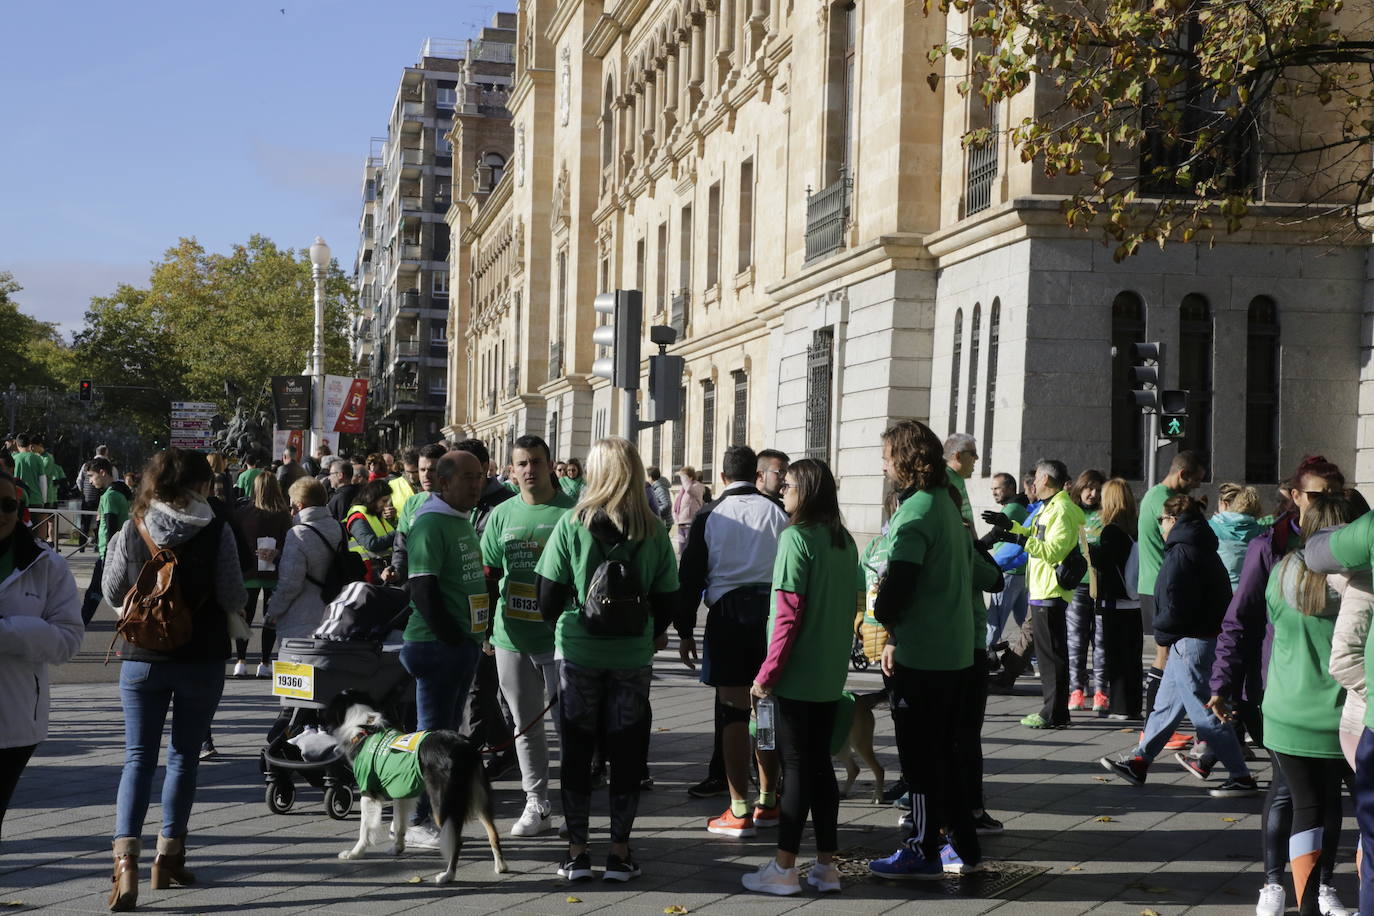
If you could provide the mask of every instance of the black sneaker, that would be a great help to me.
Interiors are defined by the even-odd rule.
[[[725,779],[708,776],[697,784],[690,787],[687,792],[692,798],[706,798],[723,795],[729,790]]]
[[[1240,778],[1229,778],[1219,786],[1210,790],[1209,794],[1213,797],[1220,798],[1248,797],[1260,794],[1260,788],[1252,776],[1247,776]]]
[[[592,878],[593,874],[589,854],[585,851],[578,856],[567,858],[559,867],[557,872],[559,876],[571,881],[584,881]]]
[[[1117,759],[1105,756],[1099,759],[1099,764],[1105,769],[1138,786],[1145,785],[1148,767],[1140,756]]]
[[[1202,759],[1191,756],[1184,752],[1178,752],[1174,754],[1175,760],[1189,773],[1201,781],[1209,778],[1211,769]]]
[[[655,782],[652,776],[646,775],[640,780],[640,791],[652,791],[655,786]]]
[[[895,782],[885,789],[882,798],[883,802],[890,804],[894,803],[908,793],[908,787],[904,779],[899,777]]]
[[[974,819],[976,831],[979,835],[993,835],[1000,834],[1004,831],[1004,827],[1003,823],[991,816],[988,812],[984,811],[980,816]]]
[[[623,859],[612,853],[607,857],[603,880],[623,883],[641,875],[641,869],[630,855]]]

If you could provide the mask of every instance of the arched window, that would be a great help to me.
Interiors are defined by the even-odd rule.
[[[958,415],[960,371],[961,369],[963,313],[961,308],[956,311],[952,347],[952,361],[948,421],[949,427],[948,434],[952,435],[956,430]]]
[[[613,106],[614,92],[614,83],[612,77],[607,77],[603,101],[601,124],[601,166],[603,173],[611,167],[614,155],[614,110]]]
[[[1213,322],[1209,301],[1201,294],[1191,293],[1183,298],[1180,308],[1178,383],[1180,388],[1188,391],[1188,435],[1180,445],[1180,449],[1192,450],[1203,462],[1211,479],[1210,448],[1211,444],[1213,375]]]
[[[989,339],[987,363],[987,378],[982,448],[982,477],[990,476],[992,472],[992,454],[994,438],[994,422],[998,366],[1000,329],[1000,300],[995,297],[990,308],[989,321]]]
[[[976,303],[972,314],[969,347],[969,375],[968,390],[966,400],[966,421],[963,431],[972,435],[975,431],[975,403],[977,398],[978,376],[980,349],[981,305]]]
[[[1135,386],[1132,371],[1132,344],[1145,339],[1145,309],[1141,299],[1136,293],[1124,291],[1116,295],[1112,303],[1111,344],[1112,348],[1111,403],[1111,475],[1131,480],[1141,479],[1144,474],[1143,432],[1141,414],[1132,394]]]
[[[484,164],[490,171],[490,187],[495,188],[502,178],[506,164],[506,158],[498,153],[487,153],[484,157]]]
[[[1275,483],[1279,477],[1280,373],[1279,327],[1276,302],[1268,296],[1257,296],[1249,303],[1247,320],[1246,455],[1246,480],[1255,483]]]

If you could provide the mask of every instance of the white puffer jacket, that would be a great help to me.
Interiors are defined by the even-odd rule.
[[[26,528],[17,527],[14,534],[14,570],[0,584],[0,748],[23,747],[39,743],[46,737],[49,717],[49,684],[48,665],[68,662],[79,649],[84,632],[81,616],[81,603],[73,577],[63,557],[35,540]]]
[[[1329,673],[1347,691],[1339,729],[1355,735],[1363,732],[1366,704],[1366,668],[1365,663],[1366,643],[1371,624],[1371,614],[1374,610],[1374,593],[1371,589],[1371,576],[1369,571],[1327,575],[1327,582],[1341,597],[1339,614],[1334,629],[1328,667]]]

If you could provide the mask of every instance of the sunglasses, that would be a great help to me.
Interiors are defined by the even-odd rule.
[[[9,514],[17,512],[20,506],[19,500],[12,498],[4,498],[0,500],[0,514]]]

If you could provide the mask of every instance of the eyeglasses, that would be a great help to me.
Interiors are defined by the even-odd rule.
[[[779,492],[785,492],[795,487],[795,485],[787,482],[782,482],[778,488]]]
[[[12,498],[4,498],[0,500],[0,514],[10,514],[18,511],[20,504],[19,500]]]

